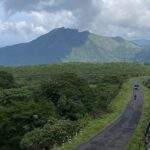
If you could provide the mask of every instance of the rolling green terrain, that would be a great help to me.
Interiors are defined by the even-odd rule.
[[[142,76],[150,74],[150,68],[141,64],[119,63],[93,64],[87,63],[64,63],[66,64],[50,65],[24,66],[25,67],[0,67],[0,141],[0,150],[34,150],[50,149],[55,145],[60,145],[64,142],[66,142],[87,126],[90,122],[92,120],[96,122],[97,118],[101,122],[101,118],[110,114],[111,117],[107,118],[106,124],[107,124],[117,116],[115,113],[113,117],[114,108],[110,107],[114,105],[114,101],[119,92],[124,82],[128,79],[132,77]],[[95,134],[96,130],[90,130],[94,132],[88,136]],[[117,108],[119,113],[122,110]],[[122,101],[122,105],[127,102]],[[119,103],[121,104],[120,98]]]

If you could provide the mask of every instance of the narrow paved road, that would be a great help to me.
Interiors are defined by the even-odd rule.
[[[133,81],[132,86],[133,84],[133,94],[131,99],[129,103],[124,112],[116,121],[106,128],[100,133],[95,137],[88,142],[79,146],[79,147],[74,150],[124,150],[126,145],[127,145],[136,128],[141,115],[143,103],[143,95],[141,89],[136,90],[134,89],[134,85],[137,84],[137,81]],[[134,95],[138,96],[137,97],[136,100],[134,99]]]

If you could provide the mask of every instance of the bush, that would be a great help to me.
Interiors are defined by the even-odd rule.
[[[0,91],[0,103],[4,105],[7,105],[13,103],[15,101],[22,101],[27,100],[32,98],[32,92],[30,91],[29,90],[27,87],[20,87],[22,88],[17,88],[5,89]]]
[[[19,145],[19,143],[21,139],[25,133],[30,131],[34,129],[34,128],[41,127],[45,124],[50,116],[56,116],[56,111],[55,107],[52,102],[40,101],[36,102],[32,100],[27,100],[29,101],[18,102],[14,102],[13,105],[12,105],[8,107],[1,106],[0,109],[0,144],[1,146],[6,145],[10,147],[10,149],[18,149]]]
[[[44,150],[42,149],[48,150],[52,149],[55,144],[61,145],[63,141],[64,142],[67,141],[69,136],[72,136],[73,133],[76,132],[75,126],[74,123],[68,120],[60,120],[52,119],[54,120],[49,120],[48,122],[43,128],[39,128],[32,131],[26,134],[22,140],[20,144],[21,148],[25,150]]]
[[[86,112],[85,106],[83,104],[80,100],[76,101],[71,100],[73,99],[68,99],[64,96],[62,96],[59,100],[57,105],[57,109],[60,116],[63,116],[64,119],[77,120],[81,118],[83,118],[83,117]]]
[[[15,86],[15,83],[13,75],[9,73],[4,71],[0,71],[0,88],[7,89],[11,88]]]

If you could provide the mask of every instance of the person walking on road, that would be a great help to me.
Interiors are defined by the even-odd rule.
[[[135,93],[134,95],[134,100],[138,99],[137,98],[137,95]]]

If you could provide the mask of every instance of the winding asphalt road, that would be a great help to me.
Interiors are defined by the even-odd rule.
[[[133,92],[132,97],[125,110],[123,113],[116,121],[106,128],[100,133],[95,137],[86,143],[83,144],[76,148],[75,150],[124,150],[134,132],[137,126],[142,112],[143,104],[143,94],[141,89],[135,90],[134,87],[135,84],[138,84],[138,81],[133,81],[132,84],[133,88]],[[134,95],[138,96],[137,97],[136,100],[134,99]]]

